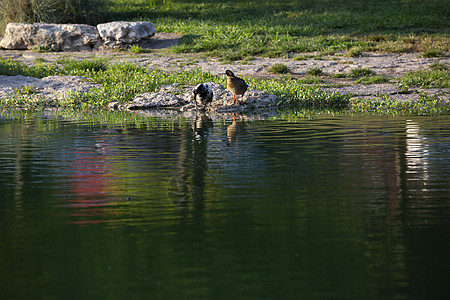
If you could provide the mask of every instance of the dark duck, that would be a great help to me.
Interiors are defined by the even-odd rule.
[[[241,101],[239,101],[239,105],[243,103],[243,98],[244,94],[247,90],[248,86],[244,80],[240,78],[235,76],[233,72],[229,70],[226,70],[226,75],[228,76],[227,81],[227,89],[230,90],[233,94],[233,104],[237,103],[236,102],[236,95],[241,95]]]
[[[195,104],[202,105],[207,105],[207,104],[212,102],[213,98],[213,93],[212,89],[207,85],[209,84],[202,83],[200,84],[199,84],[193,89],[191,97],[191,102],[192,100]]]

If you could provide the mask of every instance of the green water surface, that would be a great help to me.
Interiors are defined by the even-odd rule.
[[[316,116],[290,122],[282,120],[253,121],[245,118],[212,121],[208,116],[198,116],[196,120],[166,120],[153,118],[145,122],[126,123],[74,120],[62,117],[37,115],[29,118],[0,118],[0,299],[450,299],[450,117],[389,116]]]

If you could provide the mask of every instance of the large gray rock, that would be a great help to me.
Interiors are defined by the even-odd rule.
[[[144,40],[148,40],[155,35],[156,29],[154,24],[150,22],[131,22],[117,21],[108,23],[98,24],[97,27],[99,33],[104,42],[105,46],[109,47],[113,47],[137,43]]]
[[[9,23],[6,28],[4,36],[0,43],[0,47],[8,49],[24,50],[39,47],[43,47],[51,49],[55,51],[74,51],[91,50],[99,44],[100,40],[96,27],[82,24],[51,24],[37,23],[33,24],[13,23]]]
[[[183,87],[182,85],[176,83],[174,84],[160,87],[157,91],[150,93],[145,93],[137,95],[134,100],[125,104],[111,103],[110,108],[116,110],[137,110],[157,108],[169,108],[184,111],[195,111],[200,109],[213,112],[218,112],[222,113],[227,112],[264,111],[277,108],[279,98],[272,94],[262,91],[250,89],[245,93],[243,104],[232,104],[233,97],[232,93],[218,84],[213,82],[207,82],[213,91],[213,102],[205,107],[196,105],[191,102],[191,94],[194,86]]]

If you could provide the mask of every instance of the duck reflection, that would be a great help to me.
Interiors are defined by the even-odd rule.
[[[236,120],[236,114],[234,114],[233,119],[233,123],[227,127],[227,135],[228,141],[227,146],[232,146],[236,140],[237,136],[242,133],[246,131],[245,130],[246,125],[242,115],[239,120]]]
[[[207,163],[207,142],[209,133],[209,129],[213,126],[212,120],[205,114],[201,114],[196,116],[195,120],[191,124],[191,128],[188,127],[183,130],[181,137],[181,146],[179,158],[179,172],[176,179],[177,193],[177,200],[175,201],[177,205],[187,205],[191,201],[194,206],[203,206],[204,195],[205,177],[208,168]]]

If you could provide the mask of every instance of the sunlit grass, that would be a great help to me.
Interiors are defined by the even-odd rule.
[[[441,69],[432,69],[428,70],[421,70],[409,72],[402,77],[399,83],[399,85],[405,88],[417,87],[422,88],[450,88],[450,71]]]
[[[387,96],[379,99],[351,99],[349,106],[349,111],[352,112],[368,113],[387,114],[393,115],[398,114],[416,114],[423,115],[444,114],[448,114],[450,111],[450,107],[449,103],[444,103],[436,96],[421,96],[418,101],[399,101],[391,99]]]
[[[51,75],[68,75],[83,76],[104,87],[100,89],[93,89],[86,94],[74,93],[68,93],[61,100],[57,101],[45,98],[35,93],[32,87],[25,87],[16,91],[14,95],[0,99],[0,105],[4,108],[16,108],[39,109],[44,107],[77,108],[83,109],[96,108],[106,108],[110,102],[124,103],[133,99],[137,94],[155,91],[158,87],[175,83],[183,85],[195,85],[201,82],[215,82],[226,87],[226,76],[215,76],[197,69],[189,71],[169,72],[158,69],[148,69],[140,65],[122,62],[118,63],[110,63],[102,59],[97,59],[76,61],[65,58],[47,66],[40,64],[29,66],[9,60],[0,59],[0,75],[25,75],[41,78]],[[330,109],[382,111],[383,102],[387,109],[394,107],[397,111],[403,109],[408,112],[417,109],[421,112],[430,111],[437,107],[444,109],[449,107],[448,103],[444,105],[437,99],[428,97],[419,103],[408,103],[414,101],[405,101],[401,104],[397,104],[387,99],[374,102],[370,100],[353,100],[350,95],[344,95],[336,93],[325,93],[316,84],[321,81],[313,78],[299,79],[289,76],[282,76],[281,78],[264,80],[250,77],[244,77],[250,88],[268,92],[279,96],[279,108],[301,108],[330,110]],[[414,86],[449,87],[448,71],[439,70],[429,70],[424,73],[413,72],[406,75],[402,80],[403,85]],[[377,76],[369,76],[369,78],[377,78]]]
[[[291,71],[289,67],[287,65],[279,63],[277,63],[272,65],[271,65],[268,71],[271,73],[278,74],[283,74],[290,73]]]
[[[6,59],[0,58],[0,75],[5,75],[10,76],[19,75],[30,76],[38,78],[42,78],[48,76],[56,74],[56,67],[53,65],[49,65],[42,63],[38,63],[32,66],[28,66],[19,62],[10,59]]]

